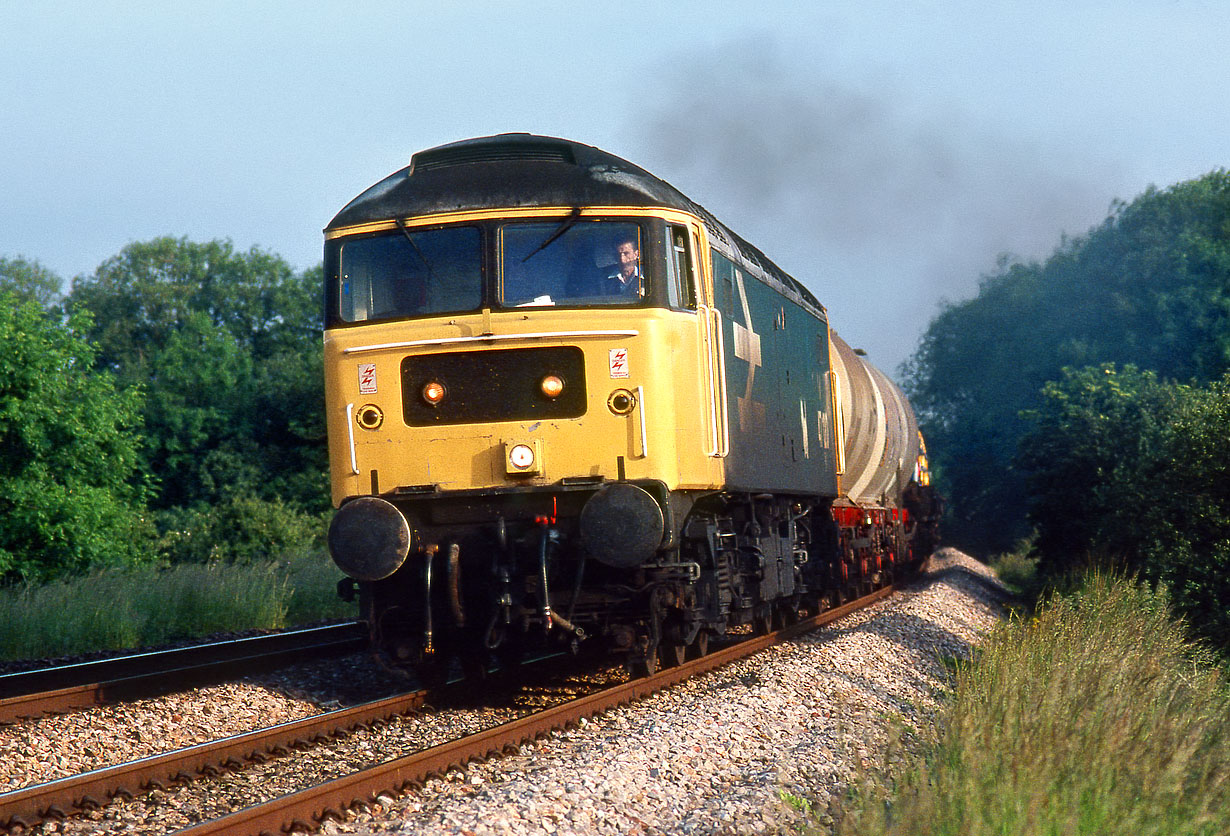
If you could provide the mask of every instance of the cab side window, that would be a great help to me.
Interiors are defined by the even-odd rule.
[[[685,226],[669,225],[667,236],[667,250],[669,297],[670,306],[675,307],[696,310],[696,293],[688,231]]]

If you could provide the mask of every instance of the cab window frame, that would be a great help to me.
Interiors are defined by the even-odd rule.
[[[561,280],[560,273],[553,273],[542,288],[557,291],[533,296],[526,294],[513,295],[510,291],[508,231],[532,226],[536,231],[529,240],[540,242],[546,240],[569,220],[561,218],[532,218],[499,220],[494,223],[493,240],[494,266],[489,280],[492,308],[502,310],[547,309],[624,309],[659,305],[659,271],[655,263],[652,230],[643,217],[611,216],[587,216],[574,220],[559,238],[565,238],[583,224],[634,227],[637,239],[643,293],[631,299],[609,294],[580,292],[587,283],[593,282],[596,291],[604,273],[618,266],[618,261],[586,263],[582,253],[566,260],[574,262]],[[595,242],[577,241],[572,246],[582,251],[586,246],[594,246]],[[557,239],[546,246],[545,250],[561,242]],[[541,255],[531,250],[530,258]]]
[[[669,307],[676,310],[697,311],[699,295],[698,278],[698,264],[695,256],[696,246],[695,235],[688,225],[668,221],[664,226],[663,242],[664,246],[663,261],[666,268],[667,277],[666,281],[669,299]]]
[[[395,238],[405,241],[405,233],[400,229],[386,230],[343,236],[327,242],[324,264],[325,284],[325,313],[326,327],[354,327],[394,321],[419,319],[480,311],[487,302],[487,277],[489,270],[487,241],[489,234],[483,223],[468,222],[407,227],[407,231],[412,235],[448,230],[472,230],[475,236],[474,260],[465,266],[477,266],[477,283],[471,292],[475,301],[474,307],[441,306],[437,309],[429,307],[424,310],[392,310],[379,316],[372,312],[362,318],[354,318],[353,313],[347,318],[343,296],[347,279],[345,250],[349,247],[364,242]],[[396,292],[390,286],[385,292]],[[424,284],[424,295],[429,290]]]

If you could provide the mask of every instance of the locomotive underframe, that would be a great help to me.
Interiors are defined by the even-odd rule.
[[[759,633],[796,618],[801,611],[819,612],[890,582],[895,572],[912,560],[902,523],[905,514],[885,507],[863,508],[817,496],[669,490],[661,482],[638,482],[662,508],[665,524],[661,547],[650,559],[630,568],[607,565],[588,553],[580,533],[580,512],[599,486],[594,483],[425,495],[385,495],[409,520],[414,531],[411,554],[396,572],[381,581],[346,583],[359,589],[362,611],[378,654],[394,669],[416,669],[425,681],[445,677],[457,659],[466,675],[483,676],[492,664],[508,668],[530,653],[595,646],[623,653],[632,672],[646,673],[704,651],[710,638],[746,624]]]

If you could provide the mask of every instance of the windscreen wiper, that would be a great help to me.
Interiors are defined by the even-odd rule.
[[[432,272],[432,267],[429,261],[428,261],[408,230],[403,220],[399,219],[395,219],[395,223],[401,231],[415,252],[426,267],[428,275],[431,276]]]
[[[521,261],[525,263],[532,257],[549,246],[573,226],[577,221],[581,214],[582,209],[578,206],[572,209],[568,217],[536,248],[524,257]]]

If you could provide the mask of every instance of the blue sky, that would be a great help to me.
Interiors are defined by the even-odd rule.
[[[0,2],[0,255],[33,258],[67,279],[90,272],[128,243],[165,235],[231,239],[240,250],[259,245],[303,269],[320,262],[321,229],[354,194],[408,162],[413,151],[470,136],[524,130],[576,139],[629,158],[682,189],[810,287],[829,308],[834,327],[890,374],[909,355],[941,301],[969,297],[1001,253],[1043,259],[1065,234],[1077,236],[1104,219],[1112,202],[1230,165],[1230,4],[1208,0],[973,2],[746,3],[412,2]]]

